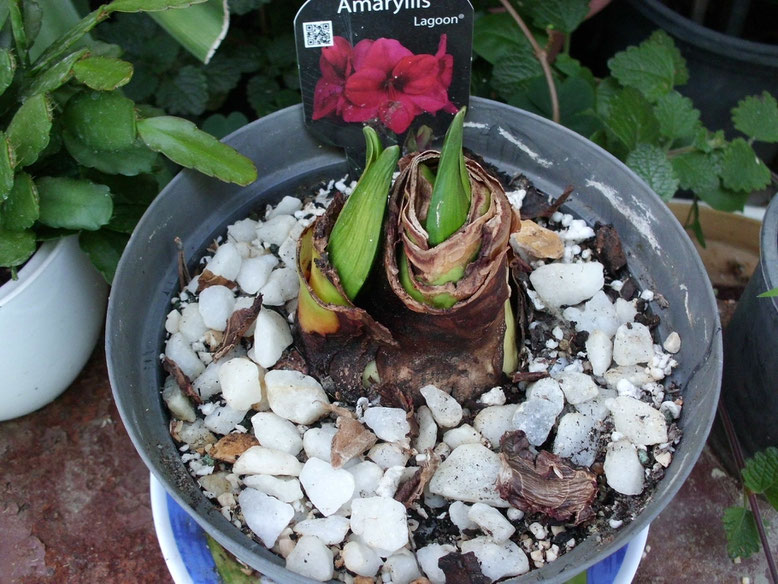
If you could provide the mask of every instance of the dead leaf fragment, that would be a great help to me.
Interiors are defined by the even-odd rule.
[[[232,433],[224,436],[213,446],[209,452],[210,456],[215,459],[232,464],[235,462],[240,455],[253,446],[258,446],[259,442],[253,435],[245,433]]]
[[[614,278],[620,270],[627,265],[627,261],[619,235],[613,225],[602,225],[597,228],[595,238],[595,249],[597,257],[605,268],[607,273]]]
[[[575,467],[558,456],[542,449],[535,458],[530,449],[525,433],[519,430],[504,434],[500,442],[500,451],[501,467],[498,477],[497,487],[501,497],[517,508],[526,512],[537,512],[562,521],[572,520],[577,525],[593,516],[592,504],[597,494],[597,485],[596,476],[588,470]]]
[[[404,504],[406,508],[409,508],[422,496],[424,489],[436,471],[441,462],[441,458],[431,450],[426,450],[427,459],[411,478],[401,484],[398,489],[394,497],[398,501]]]
[[[228,321],[221,343],[213,356],[214,360],[218,360],[222,358],[234,348],[238,344],[245,333],[256,320],[262,307],[262,295],[258,293],[250,307],[234,311]]]
[[[224,286],[232,290],[233,289],[237,288],[237,283],[231,280],[229,280],[221,276],[213,274],[210,270],[206,269],[200,274],[198,280],[197,293],[199,293],[203,290],[211,286],[219,285]]]
[[[536,259],[558,259],[562,257],[564,253],[564,243],[556,232],[541,226],[531,220],[523,220],[521,223],[521,229],[511,235],[511,242],[514,249]]]
[[[165,371],[173,377],[181,390],[188,397],[196,404],[201,404],[202,400],[194,388],[191,381],[175,362],[168,357],[164,357],[162,364]]]
[[[331,454],[331,463],[334,469],[338,469],[346,462],[352,458],[361,454],[369,449],[376,443],[377,439],[376,435],[363,426],[359,421],[347,416],[340,416],[337,421],[338,429],[332,441]]]
[[[441,557],[438,561],[438,566],[445,574],[445,579],[447,584],[488,584],[492,581],[483,574],[475,553],[469,552],[464,554],[457,552],[453,552]]]

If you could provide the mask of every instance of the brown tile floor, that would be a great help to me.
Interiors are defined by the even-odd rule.
[[[149,498],[148,472],[128,439],[112,399],[102,350],[98,348],[80,377],[58,400],[36,413],[0,426],[0,584],[67,584],[145,583],[164,584],[171,582],[155,537]],[[727,558],[720,518],[723,508],[741,501],[737,483],[723,472],[711,449],[707,449],[678,495],[650,528],[647,551],[634,583],[638,584],[689,583],[738,583],[747,576],[752,584],[767,583],[766,565],[761,555],[736,565]],[[778,514],[770,512],[772,551],[778,555]]]

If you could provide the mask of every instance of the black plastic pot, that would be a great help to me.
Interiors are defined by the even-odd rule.
[[[317,144],[303,129],[301,107],[292,107],[254,122],[231,135],[227,141],[256,162],[260,179],[248,188],[231,187],[187,170],[176,177],[151,205],[132,236],[116,273],[108,311],[106,342],[109,374],[117,405],[134,444],[149,468],[176,500],[224,547],[277,582],[307,582],[305,578],[284,570],[283,561],[241,533],[207,500],[187,471],[168,432],[168,417],[159,397],[162,375],[158,357],[163,349],[165,316],[178,285],[174,237],[181,236],[187,257],[198,259],[208,244],[232,222],[290,193],[304,193],[319,180],[342,176],[346,168],[343,153]],[[515,581],[560,583],[617,550],[648,525],[676,493],[699,457],[713,419],[719,393],[722,355],[720,325],[709,280],[683,229],[656,195],[617,159],[573,132],[537,116],[489,100],[473,99],[464,144],[509,174],[524,172],[544,191],[560,194],[571,183],[577,191],[567,208],[589,222],[613,223],[622,237],[632,271],[645,288],[661,292],[668,301],[667,309],[656,307],[661,317],[660,338],[675,329],[683,340],[681,363],[673,378],[683,387],[684,409],[681,424],[685,434],[667,474],[639,517],[614,533],[586,539],[558,560]]]
[[[734,314],[724,333],[724,368],[722,388],[722,399],[746,455],[750,455],[769,446],[778,446],[778,360],[776,356],[778,349],[778,298],[758,298],[759,294],[778,286],[778,197],[774,197],[764,217],[761,233],[760,262],[739,300]]]
[[[589,58],[603,70],[605,61],[618,51],[641,42],[658,28],[665,30],[674,40],[686,60],[689,71],[689,82],[677,89],[689,97],[700,111],[703,123],[712,130],[724,129],[729,135],[734,131],[730,110],[745,96],[759,94],[765,90],[778,96],[778,45],[752,42],[718,32],[700,25],[669,8],[658,0],[623,0],[614,2],[597,17],[585,25],[585,37],[577,37],[577,42],[584,43],[583,51],[591,51]],[[756,144],[757,153],[769,164],[778,151],[776,145]]]

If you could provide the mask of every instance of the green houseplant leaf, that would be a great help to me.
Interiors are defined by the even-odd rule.
[[[765,90],[760,96],[750,96],[740,101],[732,113],[735,128],[755,140],[766,142],[778,142],[778,100]]]
[[[15,167],[25,167],[35,162],[41,152],[45,149],[49,142],[52,125],[52,114],[50,100],[46,95],[41,94],[30,98],[19,107],[12,119],[6,131],[6,135],[15,155]]]
[[[735,138],[723,151],[721,175],[723,185],[730,189],[740,191],[753,191],[763,188],[770,183],[770,171],[764,163],[756,154],[751,146],[743,138]]]
[[[31,230],[19,231],[12,231],[0,228],[0,265],[8,267],[15,267],[23,264],[32,256],[36,249],[36,241],[35,234]]]
[[[77,79],[93,90],[110,91],[126,85],[130,80],[133,74],[133,67],[131,63],[115,58],[97,56],[83,59],[76,63],[73,68],[73,73]]]
[[[7,197],[14,183],[14,171],[12,157],[11,147],[4,133],[0,130],[0,202],[4,201]]]
[[[679,186],[679,182],[675,174],[671,163],[662,149],[652,144],[640,144],[627,156],[626,164],[638,174],[662,199],[667,201],[672,198]]]
[[[0,49],[0,96],[8,88],[13,80],[16,69],[16,61],[11,51],[7,49]]]
[[[679,60],[680,54],[669,36],[662,31],[657,31],[648,39],[639,45],[630,47],[611,58],[608,63],[611,73],[622,85],[637,89],[648,99],[653,102],[663,95],[669,92],[675,85],[683,83],[688,77],[685,66],[679,67]]]
[[[543,0],[545,1],[527,3],[526,7],[535,25],[542,29],[551,29],[567,33],[573,32],[585,19],[589,10],[589,0]]]
[[[31,228],[38,218],[40,210],[38,192],[31,176],[26,173],[17,173],[14,184],[3,207],[2,224],[3,228],[14,231],[21,231]]]
[[[23,98],[27,98],[34,95],[51,92],[59,88],[63,85],[72,77],[75,64],[88,53],[88,49],[80,49],[68,55],[56,62],[50,67],[32,77],[29,83],[22,92]]]
[[[760,542],[756,524],[752,511],[742,507],[730,507],[725,510],[723,518],[724,527],[727,539],[727,547],[728,553],[731,558],[741,557],[746,558],[760,550]]]
[[[116,92],[83,91],[74,96],[67,102],[63,116],[63,121],[65,129],[87,146],[96,150],[105,150],[112,151],[128,148],[136,141],[135,103]]]
[[[742,472],[746,487],[755,493],[764,495],[773,507],[778,511],[778,448],[773,447],[769,447],[763,451],[755,453],[753,457],[745,461],[745,467]]]
[[[150,149],[138,138],[128,147],[117,150],[96,150],[86,145],[68,131],[64,131],[62,135],[65,146],[72,157],[81,165],[110,174],[119,174],[127,176],[133,176],[143,173],[153,172],[159,157],[158,153]]]
[[[168,116],[162,116],[138,120],[137,125],[139,135],[146,145],[153,150],[163,154],[175,162],[188,168],[193,168],[209,176],[213,176],[221,180],[245,186],[256,180],[257,172],[252,162],[232,148],[201,131],[192,123],[184,119]]]
[[[51,227],[78,230],[96,230],[110,221],[113,210],[113,204],[108,187],[87,180],[62,177],[43,177],[36,181],[40,199],[40,222]]]
[[[92,262],[107,282],[112,283],[119,260],[128,240],[129,236],[125,234],[106,229],[100,229],[96,231],[82,231],[79,235],[79,244],[81,248],[89,257]]]
[[[659,132],[664,137],[674,140],[692,137],[701,126],[699,110],[695,109],[691,100],[674,91],[658,98],[654,111],[659,123]]]
[[[209,0],[180,10],[159,12],[152,13],[152,18],[186,49],[198,59],[204,63],[208,63],[226,35],[229,27],[229,8],[227,0]]]
[[[630,151],[635,149],[639,143],[653,144],[657,139],[659,134],[659,125],[651,105],[641,93],[633,88],[627,87],[609,99],[608,114],[606,122],[608,127],[613,133]]]

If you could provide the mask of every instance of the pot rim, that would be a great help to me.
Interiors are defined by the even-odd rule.
[[[760,242],[761,246],[760,255],[760,262],[763,275],[768,290],[778,287],[778,193],[775,193],[763,219],[761,237]],[[770,299],[778,312],[778,296]]]
[[[11,280],[0,286],[0,308],[9,304],[18,296],[22,294],[27,287],[45,271],[52,262],[64,252],[66,242],[70,237],[76,237],[72,235],[44,242],[19,271],[17,280]]]
[[[631,5],[654,24],[670,31],[683,42],[709,51],[725,59],[740,61],[750,64],[757,63],[765,66],[778,67],[778,45],[750,41],[722,33],[698,24],[663,4],[658,0],[628,0]]]
[[[120,285],[113,288],[109,301],[106,335],[106,354],[109,376],[115,400],[133,444],[146,465],[176,501],[209,533],[222,545],[248,563],[250,558],[262,566],[261,572],[277,581],[312,582],[307,578],[288,572],[274,555],[260,544],[242,534],[240,540],[233,538],[235,527],[223,517],[216,507],[199,495],[190,501],[174,482],[180,477],[163,474],[163,462],[158,465],[152,454],[161,445],[153,444],[135,427],[143,413],[131,411],[128,391],[120,391],[119,386],[127,387],[128,382],[119,373],[119,364],[116,359],[126,323],[122,318],[119,294],[122,290]],[[681,466],[673,476],[665,478],[661,504],[651,499],[636,519],[617,531],[612,539],[599,545],[589,537],[573,550],[568,558],[554,565],[554,570],[541,576],[551,582],[563,582],[564,570],[575,560],[575,573],[582,571],[625,544],[660,513],[685,482],[693,467],[689,460],[696,461],[701,453],[714,418],[720,383],[707,388],[716,395],[698,414],[705,418],[705,423],[695,428],[695,433],[684,438],[689,442],[688,449],[677,463]],[[614,164],[637,185],[643,185],[636,191],[651,197],[658,204],[664,205],[643,180],[609,153],[580,135],[545,118],[505,104],[472,96],[471,104],[485,115],[498,115],[508,108],[537,124],[551,128],[594,151],[607,163]],[[706,331],[704,360],[709,363],[706,373],[721,380],[721,329],[712,288],[698,256],[694,253],[690,261],[697,265],[700,277],[707,283],[698,302],[710,308],[711,323]],[[509,134],[502,137],[542,168],[548,163],[529,147]],[[301,105],[296,105],[262,118],[262,122],[267,124],[292,115],[301,116]],[[121,284],[132,277],[130,263],[123,257],[117,270],[115,283]],[[226,143],[240,144],[254,121],[225,138]],[[148,245],[145,235],[136,230],[131,237],[128,248]],[[673,219],[662,227],[685,239],[686,235],[680,223]],[[139,226],[163,206],[162,197],[157,197],[141,220]],[[612,196],[607,185],[595,181],[587,186],[600,192],[606,198]],[[534,571],[510,582],[539,582],[541,577]],[[176,184],[193,176],[191,171],[182,171],[165,189],[171,189]],[[635,211],[621,207],[619,213],[624,220],[640,219]],[[150,361],[158,352],[158,347],[147,353]],[[502,131],[502,123],[498,117],[495,128]],[[600,546],[590,550],[587,544]],[[486,126],[479,126],[476,131],[481,131]],[[272,172],[266,179],[274,179]],[[192,477],[184,470],[189,481]]]

